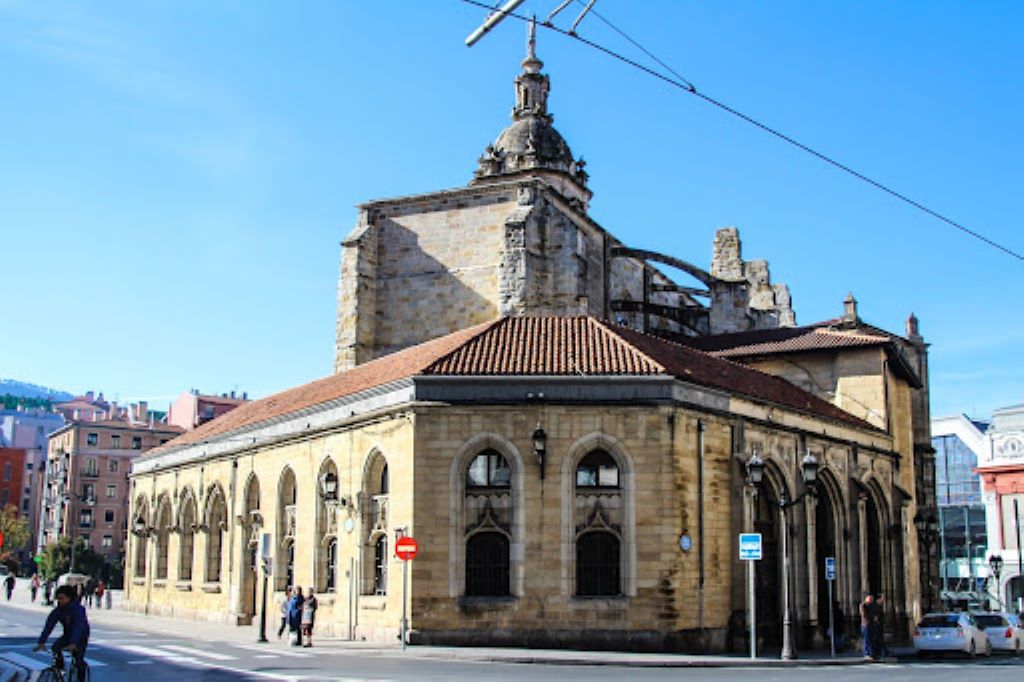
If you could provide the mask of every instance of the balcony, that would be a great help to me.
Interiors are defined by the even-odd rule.
[[[94,479],[99,477],[99,473],[98,469],[85,469],[80,472],[81,478],[90,478]]]
[[[285,514],[285,519],[284,538],[293,540],[296,536],[296,505],[289,505],[284,508]]]
[[[85,519],[79,521],[78,526],[79,529],[90,529],[94,527],[94,522],[91,520],[83,520]]]

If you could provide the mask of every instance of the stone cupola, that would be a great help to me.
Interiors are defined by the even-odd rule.
[[[571,199],[578,199],[585,207],[592,193],[585,187],[588,177],[583,159],[575,160],[567,143],[553,125],[553,115],[548,112],[549,77],[541,71],[543,63],[536,55],[536,41],[535,22],[530,22],[526,56],[522,63],[523,71],[515,79],[516,100],[512,113],[512,123],[500,133],[495,142],[488,146],[479,160],[472,184],[482,184],[526,174],[543,176],[564,195]]]

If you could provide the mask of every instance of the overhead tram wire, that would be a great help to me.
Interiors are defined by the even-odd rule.
[[[698,90],[692,82],[682,76],[592,8],[590,12],[672,74],[668,76],[578,34],[555,26],[550,21],[538,22],[539,26],[568,37],[698,98],[791,145],[845,173],[998,250],[1024,263],[1024,255],[987,237],[972,229],[871,178],[856,170],[756,119]],[[478,0],[460,0],[466,4],[490,10],[490,6]],[[513,12],[509,12],[505,15],[528,23],[532,18]]]

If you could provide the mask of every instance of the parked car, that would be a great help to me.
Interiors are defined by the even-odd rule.
[[[925,615],[914,631],[914,646],[920,654],[935,652],[961,652],[973,657],[980,653],[991,655],[992,645],[984,631],[978,625],[971,613],[933,613]]]
[[[1019,655],[1024,647],[1024,630],[1020,626],[1018,615],[1006,613],[979,613],[973,615],[979,627],[984,630],[994,650],[1009,651]]]

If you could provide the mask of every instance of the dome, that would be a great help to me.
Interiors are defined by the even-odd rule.
[[[515,121],[501,132],[493,146],[493,153],[503,161],[502,170],[506,172],[535,168],[542,168],[572,173],[574,166],[574,160],[568,145],[564,139],[545,117],[525,117]]]

